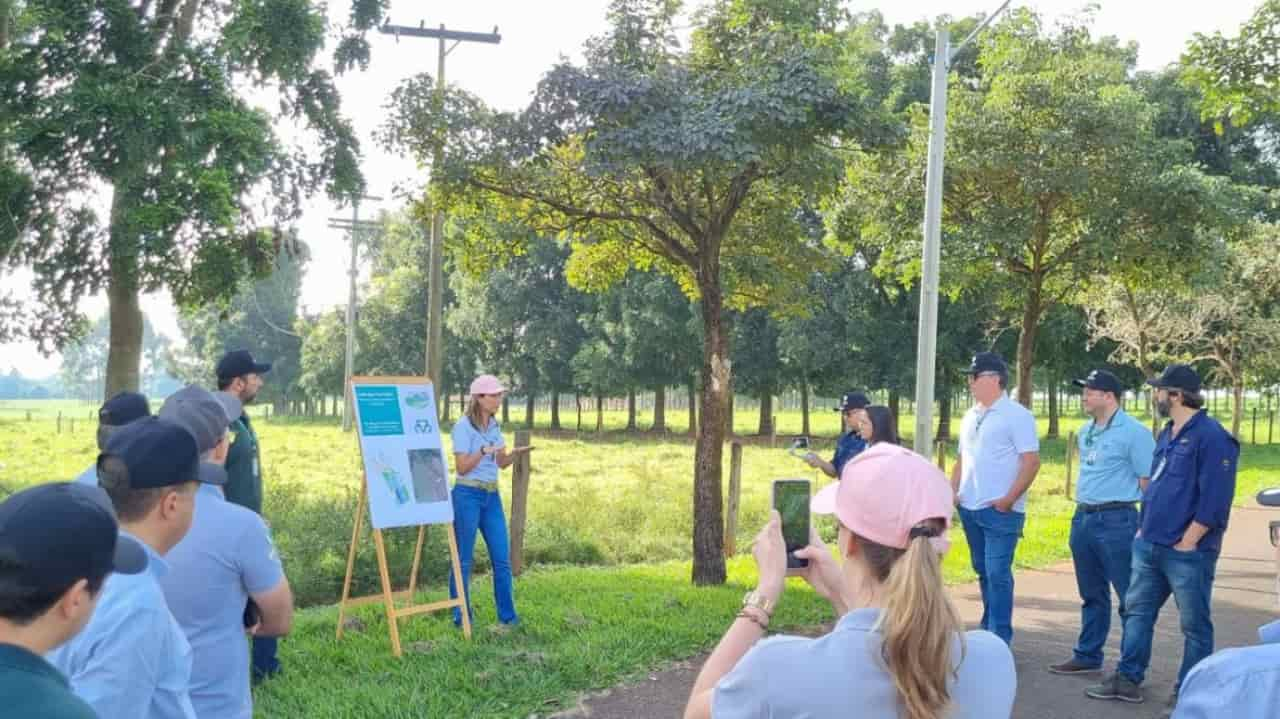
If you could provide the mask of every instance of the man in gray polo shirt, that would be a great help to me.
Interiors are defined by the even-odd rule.
[[[187,536],[167,555],[170,571],[161,583],[167,603],[191,645],[193,654],[190,694],[198,719],[249,719],[252,715],[247,633],[276,637],[288,633],[293,615],[293,597],[265,522],[254,512],[225,501],[220,488],[210,491],[202,488],[196,494],[193,524]],[[211,436],[200,443],[207,461],[225,462],[227,429],[241,414],[240,403],[230,394],[189,387],[167,400],[159,415],[197,427],[218,426],[219,440],[207,449]],[[245,609],[252,598],[252,609]]]

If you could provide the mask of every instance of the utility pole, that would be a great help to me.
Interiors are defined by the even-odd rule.
[[[1010,0],[1006,0],[995,12],[989,15],[953,50],[949,45],[949,32],[944,26],[937,30],[933,66],[930,111],[930,133],[928,146],[920,308],[918,330],[916,378],[914,451],[928,458],[932,456],[933,442],[933,406],[935,387],[938,297],[939,288],[942,196],[946,126],[948,72],[955,56],[1009,5]]]
[[[438,206],[434,206],[429,241],[429,287],[426,335],[426,374],[436,386],[437,418],[439,415],[440,391],[443,369],[443,243],[444,217]],[[442,23],[438,29],[428,29],[423,22],[417,27],[391,25],[389,20],[380,28],[380,32],[398,37],[433,38],[438,40],[438,56],[436,102],[442,104],[445,86],[445,58],[460,42],[500,43],[501,38],[496,25],[492,33],[466,32],[447,30]],[[437,146],[433,152],[431,179],[434,184],[441,164],[441,148]],[[453,44],[446,49],[447,40],[452,40]]]
[[[350,431],[352,424],[352,398],[347,390],[353,373],[355,342],[355,325],[357,294],[358,264],[358,239],[361,231],[378,231],[382,223],[359,220],[359,209],[361,200],[382,201],[379,197],[364,196],[355,198],[352,209],[352,217],[349,221],[342,218],[331,218],[328,227],[348,231],[351,247],[351,258],[349,272],[349,296],[346,311],[346,326],[345,361],[343,392],[345,400],[343,419],[343,431]]]

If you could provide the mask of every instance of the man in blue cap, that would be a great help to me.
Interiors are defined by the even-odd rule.
[[[1090,418],[1081,429],[1077,440],[1080,460],[1076,488],[1077,507],[1072,519],[1069,542],[1081,604],[1081,630],[1070,660],[1049,666],[1049,671],[1058,674],[1096,673],[1103,665],[1103,650],[1111,625],[1111,590],[1113,586],[1119,601],[1119,617],[1126,614],[1125,598],[1129,585],[1132,543],[1138,526],[1137,503],[1149,479],[1151,459],[1155,446],[1150,429],[1119,407],[1124,390],[1117,376],[1103,369],[1096,369],[1074,383],[1082,388],[1082,406]]]
[[[36,486],[16,493],[0,504],[0,702],[4,715],[32,719],[92,719],[98,715],[70,690],[67,679],[42,657],[78,634],[91,619],[104,583],[110,574],[136,574],[146,569],[147,556],[142,546],[131,538],[119,534],[117,520],[107,495],[99,488],[76,483],[55,483]]]
[[[1191,668],[1214,651],[1214,631],[1210,612],[1211,592],[1218,558],[1234,495],[1239,448],[1237,440],[1205,412],[1200,376],[1189,366],[1177,364],[1168,366],[1160,377],[1148,381],[1156,390],[1157,413],[1170,419],[1157,439],[1148,486],[1143,494],[1138,533],[1133,543],[1131,576],[1123,625],[1122,656],[1116,671],[1085,691],[1089,697],[1139,703],[1145,700],[1140,686],[1150,662],[1154,626],[1160,609],[1172,593],[1178,606],[1184,642],[1183,658],[1169,705],[1175,704],[1180,686]]]
[[[199,483],[224,484],[226,476],[221,467],[200,462],[196,438],[183,427],[155,416],[133,422],[112,435],[98,462],[99,485],[108,494],[120,522],[122,534],[140,542],[149,558],[147,573],[111,576],[104,585],[94,616],[82,633],[46,657],[69,678],[73,691],[92,706],[100,716],[145,719],[193,719],[195,715],[189,695],[192,660],[191,647],[168,609],[159,581],[169,569],[163,557],[185,536],[192,523],[195,491]]]
[[[804,457],[807,464],[822,471],[830,477],[839,478],[844,465],[866,448],[866,440],[859,434],[857,421],[860,413],[864,413],[870,402],[865,394],[855,390],[851,390],[842,396],[839,406],[835,407],[835,411],[840,412],[845,430],[838,439],[834,454],[830,463],[811,452]]]
[[[103,451],[109,438],[118,429],[136,420],[152,415],[147,398],[140,393],[124,391],[117,394],[105,402],[99,410],[99,424],[97,432],[97,444],[99,451]],[[93,485],[97,485],[97,469],[96,462],[73,480],[79,483]]]

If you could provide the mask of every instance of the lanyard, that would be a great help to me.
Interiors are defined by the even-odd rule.
[[[1101,431],[1096,432],[1096,436],[1100,438],[1104,433],[1110,429],[1121,410],[1117,408],[1112,414],[1105,426]],[[1092,447],[1095,440],[1096,420],[1090,427],[1085,439],[1085,447]]]

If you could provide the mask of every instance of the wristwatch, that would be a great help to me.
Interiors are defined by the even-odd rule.
[[[775,607],[775,603],[759,592],[754,590],[745,593],[742,602],[742,607],[754,607],[761,610],[767,615],[771,617],[773,611]]]

